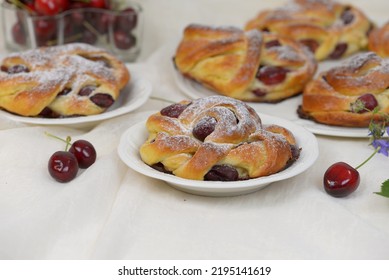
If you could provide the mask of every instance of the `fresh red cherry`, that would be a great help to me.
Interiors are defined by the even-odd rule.
[[[36,36],[42,41],[46,40],[55,35],[57,27],[56,22],[56,20],[52,19],[43,19],[38,18],[35,22],[34,20],[34,28]]]
[[[20,22],[16,22],[13,26],[11,32],[12,32],[12,36],[15,42],[20,45],[25,45],[26,43],[26,35],[22,25]]]
[[[76,140],[71,146],[69,150],[70,153],[74,154],[78,162],[78,166],[83,169],[85,169],[89,167],[95,162],[96,158],[96,151],[93,145],[89,142],[85,140]]]
[[[262,82],[267,85],[275,85],[281,83],[285,80],[288,70],[282,67],[274,66],[261,66],[259,70],[256,77]]]
[[[124,49],[122,50],[128,49],[136,45],[136,39],[133,35],[123,31],[118,31],[114,32],[114,38],[115,46],[119,49]]]
[[[359,173],[357,170],[346,163],[342,162],[337,162],[328,168],[324,175],[323,182],[325,191],[330,195],[336,197],[344,197],[350,194],[356,190],[360,182],[360,178]]]
[[[116,16],[115,21],[115,30],[128,31],[134,29],[137,24],[138,19],[136,11],[132,8],[130,7],[123,10]]]
[[[57,181],[63,183],[73,180],[76,176],[79,168],[77,160],[74,154],[64,151],[56,151],[50,158],[48,164],[48,170],[51,176]]]
[[[50,16],[59,14],[67,9],[69,5],[69,0],[36,0],[34,4],[34,5],[36,12],[42,15],[50,15]]]
[[[357,102],[351,104],[351,111],[358,113],[362,113],[374,110],[378,105],[378,104],[377,100],[373,94],[368,93],[358,97]]]
[[[102,9],[106,9],[107,7],[106,1],[104,0],[90,0],[87,5],[89,6],[87,7],[90,7]]]

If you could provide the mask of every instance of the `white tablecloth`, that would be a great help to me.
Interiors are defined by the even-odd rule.
[[[129,114],[102,122],[90,128],[84,129],[56,126],[52,127],[25,125],[0,116],[0,259],[389,259],[389,200],[372,193],[380,190],[381,183],[388,178],[389,158],[379,154],[360,170],[361,182],[357,191],[346,198],[333,198],[325,193],[322,186],[323,174],[328,166],[337,161],[344,161],[356,166],[371,154],[367,139],[317,136],[320,152],[319,158],[309,170],[291,179],[276,183],[249,195],[216,198],[192,195],[179,191],[160,181],[148,178],[128,168],[117,155],[117,147],[121,134],[133,124],[146,117],[144,112],[158,110],[169,104],[151,98],[144,106]],[[285,1],[233,0],[145,0],[140,2],[144,8],[145,30],[142,52],[138,62],[129,65],[130,69],[136,69],[154,85],[152,95],[177,101],[186,98],[174,82],[170,69],[172,43],[179,39],[185,26],[193,22],[208,24],[241,26],[261,9],[281,5]],[[95,145],[98,155],[96,164],[81,173],[69,184],[56,183],[47,173],[47,162],[53,152],[63,148],[62,143],[44,135],[45,131],[61,136],[71,135],[75,139],[88,139]],[[389,2],[385,0],[352,1],[374,20],[388,18]],[[2,45],[1,53],[7,53]]]

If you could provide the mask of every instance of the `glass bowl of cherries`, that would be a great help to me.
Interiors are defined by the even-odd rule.
[[[142,9],[139,4],[128,0],[6,0],[1,5],[1,17],[6,48],[11,51],[21,51],[42,46],[62,45],[67,43],[82,42],[104,48],[111,52],[125,62],[135,61],[140,52],[143,24]]]

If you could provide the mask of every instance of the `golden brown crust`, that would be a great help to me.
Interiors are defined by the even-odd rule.
[[[257,16],[246,23],[245,29],[249,30],[253,29],[264,30],[290,37],[298,41],[305,42],[313,51],[317,60],[334,59],[347,56],[367,47],[368,33],[373,25],[362,11],[351,5],[347,4],[341,4],[337,2],[329,0],[293,0],[288,2],[286,6],[271,10],[261,11]]]
[[[375,52],[382,57],[389,57],[389,22],[385,23],[382,27],[376,28],[371,31],[369,35],[369,41],[368,46],[369,50]]]
[[[152,115],[148,119],[146,124],[149,134],[147,141],[141,146],[140,153],[142,160],[149,165],[163,164],[165,169],[177,176],[189,179],[200,180],[207,180],[207,174],[216,166],[227,166],[236,171],[239,175],[235,180],[254,178],[272,174],[284,169],[293,158],[291,145],[297,145],[292,133],[285,128],[274,125],[263,127],[260,119],[254,110],[245,103],[232,98],[221,96],[211,96],[206,98],[198,99],[191,102],[187,101],[179,102],[187,106],[177,118],[161,114],[162,111]],[[201,122],[208,121],[210,117],[215,121],[215,126],[202,141],[194,131]]]
[[[334,68],[322,73],[314,80],[308,84],[303,93],[303,100],[301,110],[301,115],[321,123],[332,125],[354,127],[367,127],[373,117],[373,112],[368,112],[358,113],[352,111],[351,104],[354,104],[359,97],[365,94],[373,94],[378,103],[379,111],[389,113],[389,60],[380,58],[375,53],[369,52],[356,55],[340,66]],[[374,118],[380,120],[380,115],[375,113]]]
[[[220,94],[244,101],[263,102],[277,102],[300,93],[305,85],[315,73],[317,65],[309,51],[300,44],[285,37],[253,30],[246,32],[234,27],[214,27],[192,24],[185,28],[182,40],[177,48],[174,60],[177,69],[186,77],[196,81]],[[276,67],[288,73],[278,82],[265,83],[257,77],[260,67]]]
[[[125,65],[106,51],[84,44],[78,43],[52,47],[44,47],[34,50],[11,54],[2,60],[0,75],[0,86],[2,90],[0,94],[0,107],[10,112],[24,116],[44,116],[43,112],[50,111],[50,117],[60,117],[98,114],[103,112],[119,97],[120,91],[130,81],[130,75]]]

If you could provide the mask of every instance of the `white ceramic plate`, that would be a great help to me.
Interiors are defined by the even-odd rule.
[[[145,103],[151,95],[152,87],[151,83],[147,80],[143,79],[136,71],[130,69],[131,75],[131,81],[122,91],[120,96],[110,108],[105,112],[97,115],[52,119],[48,118],[28,117],[18,116],[2,110],[0,110],[0,116],[4,116],[11,120],[27,124],[44,125],[59,125],[81,127],[90,125],[134,111]]]
[[[302,149],[299,159],[292,165],[288,168],[278,173],[272,175],[259,178],[241,181],[227,182],[215,182],[191,180],[178,177],[158,171],[145,164],[141,159],[139,153],[139,148],[149,136],[145,126],[145,121],[135,124],[123,133],[118,148],[118,153],[123,162],[136,171],[144,175],[164,181],[175,188],[193,194],[211,196],[229,196],[245,194],[258,190],[272,183],[290,178],[299,174],[305,171],[314,163],[318,156],[318,145],[315,136],[304,128],[289,121],[267,115],[259,114],[264,124],[276,124],[288,128],[295,136],[298,144]],[[152,114],[150,113],[145,118]]]
[[[263,103],[247,102],[250,106],[256,110],[259,114],[263,113],[296,122],[304,127],[313,133],[320,135],[344,137],[348,137],[361,138],[368,137],[368,128],[352,128],[331,126],[317,123],[312,121],[300,119],[297,113],[297,108],[302,102],[302,96],[300,95],[285,100],[278,103]],[[176,83],[180,90],[191,99],[196,99],[218,94],[216,92],[206,88],[200,84],[185,77],[175,69],[173,65],[172,70],[173,76]],[[322,62],[318,71],[318,73],[330,68],[335,65],[335,62]]]

